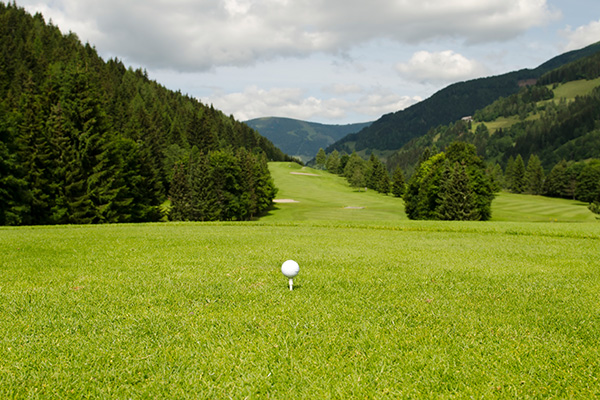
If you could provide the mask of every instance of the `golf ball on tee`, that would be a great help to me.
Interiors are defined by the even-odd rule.
[[[281,270],[284,275],[289,278],[293,278],[297,275],[299,271],[299,267],[298,263],[292,260],[286,260],[282,265]]]

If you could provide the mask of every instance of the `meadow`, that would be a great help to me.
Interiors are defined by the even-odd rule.
[[[301,170],[318,176],[289,174],[298,167],[281,164],[271,165],[282,198],[295,198],[299,203],[282,203],[264,219],[249,223],[196,223],[0,228],[0,398],[105,398],[109,399],[168,398],[587,398],[600,397],[600,261],[600,224],[593,218],[584,222],[443,222],[409,221],[389,204],[401,205],[401,200],[348,189],[334,195],[337,178],[320,171]],[[569,210],[586,208],[580,204],[563,202],[553,215],[549,210],[539,220],[569,220]],[[288,258],[301,264],[291,292],[279,267]],[[518,198],[506,197],[513,214],[519,211]],[[306,182],[310,178],[322,187],[322,193]],[[318,211],[310,213],[309,197]]]

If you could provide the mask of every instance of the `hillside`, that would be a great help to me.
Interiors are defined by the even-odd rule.
[[[344,125],[332,125],[310,122],[287,118],[269,117],[250,120],[244,122],[249,126],[257,131],[272,142],[285,153],[306,162],[313,158],[317,153],[320,148],[325,148],[349,134],[358,132],[371,124],[370,122]]]
[[[448,124],[464,117],[473,115],[476,110],[483,108],[501,97],[506,97],[519,92],[520,88],[527,82],[535,81],[547,72],[600,51],[600,42],[583,49],[566,53],[554,58],[534,69],[525,69],[501,75],[452,84],[436,93],[429,98],[406,109],[395,113],[385,115],[368,127],[355,134],[349,135],[334,144],[327,149],[328,153],[335,149],[349,153],[362,150],[397,150],[413,139],[426,134],[430,129],[440,125]]]
[[[102,60],[90,44],[83,45],[74,33],[63,35],[56,26],[46,23],[41,14],[31,15],[15,5],[0,3],[0,225],[155,221],[162,218],[160,206],[175,188],[186,199],[193,196],[191,177],[185,175],[192,172],[190,156],[205,169],[201,176],[215,178],[205,183],[203,190],[209,190],[219,198],[219,206],[236,203],[236,216],[226,218],[243,219],[254,214],[263,194],[248,186],[255,181],[268,182],[267,160],[285,160],[289,158],[269,141],[244,124],[179,92],[170,91],[148,77],[146,71],[127,69],[119,59]],[[173,187],[174,168],[185,164],[190,168],[179,168],[183,175],[178,187]],[[242,176],[241,170],[252,171],[253,177]],[[224,153],[211,156],[214,151]]]
[[[561,160],[580,161],[598,157],[600,153],[600,66],[600,52],[546,73],[540,79],[537,85],[522,89],[516,94],[500,99],[474,113],[474,120],[470,122],[459,120],[447,125],[442,125],[430,130],[427,134],[414,139],[388,158],[388,167],[393,168],[399,166],[409,173],[425,149],[434,147],[441,150],[454,141],[459,140],[474,144],[480,156],[489,163],[498,163],[504,168],[509,160],[518,156],[527,161],[533,153],[539,157],[544,168],[548,171]]]

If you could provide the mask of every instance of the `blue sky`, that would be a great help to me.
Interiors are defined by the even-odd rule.
[[[73,31],[82,41],[92,43],[103,58],[117,57],[129,66],[145,68],[153,79],[173,90],[180,90],[241,120],[267,116],[287,117],[325,123],[341,124],[374,120],[387,113],[397,111],[428,97],[450,83],[527,68],[533,68],[559,54],[600,41],[600,2],[595,0],[193,0],[16,0],[31,13],[40,12],[64,32]]]

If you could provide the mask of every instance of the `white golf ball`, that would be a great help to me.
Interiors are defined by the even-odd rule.
[[[292,260],[286,260],[282,265],[281,270],[284,275],[289,278],[293,278],[297,275],[299,271],[299,267],[298,263]]]

